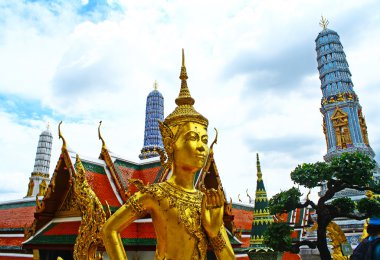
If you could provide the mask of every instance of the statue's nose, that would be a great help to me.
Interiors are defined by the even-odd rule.
[[[203,145],[199,145],[197,148],[197,150],[202,152],[206,150],[205,149]]]

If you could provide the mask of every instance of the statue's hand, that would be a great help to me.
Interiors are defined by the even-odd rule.
[[[202,225],[205,230],[207,234],[210,238],[217,236],[220,229],[223,224],[224,204],[224,195],[220,186],[217,190],[213,189],[206,189],[203,185],[202,190],[204,194],[202,209]]]

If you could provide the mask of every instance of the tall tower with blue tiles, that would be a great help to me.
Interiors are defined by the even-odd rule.
[[[157,89],[158,85],[156,81],[154,84],[154,90],[149,93],[146,104],[145,124],[144,141],[144,145],[139,156],[140,159],[145,159],[159,156],[158,150],[164,150],[161,136],[158,123],[158,120],[163,121],[164,119],[164,99],[161,93]]]
[[[360,151],[372,157],[376,156],[369,143],[366,123],[358,97],[353,88],[353,84],[347,60],[338,33],[332,30],[327,28],[328,22],[323,16],[320,24],[323,29],[318,35],[315,41],[316,45],[318,67],[322,93],[321,108],[320,110],[323,116],[323,129],[325,136],[327,148],[327,153],[324,157],[325,161],[329,162],[335,157],[344,152],[351,152]]]

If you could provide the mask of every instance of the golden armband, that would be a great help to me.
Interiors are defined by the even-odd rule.
[[[213,248],[214,252],[219,252],[223,250],[223,249],[226,245],[226,241],[225,241],[221,232],[221,231],[224,227],[222,224],[221,228],[218,233],[216,237],[212,238],[209,238],[210,243],[212,248]]]
[[[136,196],[131,196],[127,201],[125,205],[126,207],[130,207],[133,211],[136,216],[138,217],[142,217],[146,215],[147,214],[146,210],[142,204],[137,198]]]

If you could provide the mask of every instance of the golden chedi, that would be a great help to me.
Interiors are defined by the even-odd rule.
[[[176,101],[177,107],[160,125],[161,133],[166,154],[161,154],[161,161],[165,167],[160,182],[145,187],[140,180],[134,180],[135,185],[139,188],[139,192],[130,197],[126,203],[108,219],[103,228],[103,239],[106,250],[111,259],[127,259],[119,233],[135,220],[148,214],[152,217],[157,239],[155,258],[160,260],[167,259],[177,260],[196,259],[205,259],[209,245],[219,259],[236,259],[223,224],[223,215],[224,195],[221,188],[199,191],[194,186],[194,179],[196,174],[205,164],[209,152],[207,130],[208,120],[193,108],[194,100],[191,96],[187,84],[187,74],[182,49],[181,86],[180,92]]]

